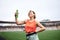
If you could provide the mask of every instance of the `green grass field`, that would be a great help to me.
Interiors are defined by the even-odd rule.
[[[60,30],[48,30],[38,33],[39,39],[42,40],[60,40]],[[0,37],[6,38],[4,39],[8,40],[26,40],[25,32],[21,32],[17,31],[18,32],[0,32]],[[1,38],[0,39],[1,40]]]

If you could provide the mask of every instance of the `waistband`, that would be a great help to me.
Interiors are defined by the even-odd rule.
[[[34,35],[32,34],[37,34],[37,32],[32,32],[34,33],[26,34],[26,36]]]

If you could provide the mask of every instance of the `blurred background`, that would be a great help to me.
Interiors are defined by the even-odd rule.
[[[17,9],[19,14],[18,16],[18,20],[23,20],[28,19],[28,14],[29,10],[33,10],[36,14],[36,20],[38,20],[41,24],[42,22],[42,26],[43,24],[46,28],[46,31],[39,33],[38,32],[39,38],[39,39],[44,40],[60,40],[59,36],[60,38],[60,0],[0,0],[0,40],[26,40],[26,38],[24,30],[24,25],[16,25],[15,21],[15,17],[14,16]],[[40,29],[38,26],[36,30],[39,30]],[[50,34],[50,35],[49,36],[49,34]],[[47,37],[48,37],[48,38],[47,39]]]

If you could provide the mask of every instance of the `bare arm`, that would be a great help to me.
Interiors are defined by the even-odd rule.
[[[17,25],[25,24],[25,21],[18,21],[18,19],[16,17],[15,20]]]
[[[17,25],[25,24],[25,21],[18,21],[18,17],[16,17],[17,15],[15,12],[15,20]]]
[[[45,30],[45,28],[41,23],[37,21],[37,24],[40,28],[41,29],[37,32],[41,32]]]

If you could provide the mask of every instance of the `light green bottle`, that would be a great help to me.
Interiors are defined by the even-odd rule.
[[[15,12],[16,15],[16,18],[18,18],[18,10],[16,10],[16,14]]]

